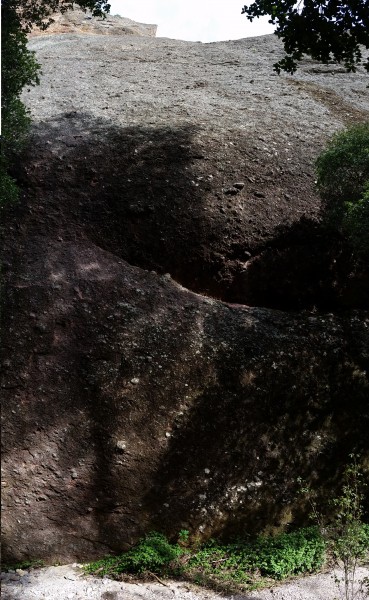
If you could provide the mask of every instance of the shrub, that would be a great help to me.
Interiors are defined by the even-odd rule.
[[[192,551],[181,548],[178,544],[170,544],[164,536],[158,533],[153,533],[147,536],[134,548],[121,556],[106,558],[86,566],[86,572],[115,577],[123,573],[141,574],[148,573],[167,575],[180,575],[196,581],[226,582],[236,584],[254,584],[254,574],[258,573],[263,576],[279,580],[292,575],[319,570],[325,559],[325,544],[317,528],[311,527],[293,532],[266,537],[260,536],[253,541],[249,540],[231,544],[224,544],[211,540],[202,547]]]
[[[344,212],[346,202],[356,203],[361,198],[366,184],[369,180],[369,122],[360,124],[338,133],[331,140],[326,149],[318,158],[316,162],[317,178],[317,184],[326,207],[332,217],[341,219]]]
[[[27,0],[2,0],[1,7],[1,21],[2,90],[1,98],[2,120],[1,155],[0,174],[4,180],[0,189],[0,208],[7,202],[15,199],[18,194],[15,183],[8,173],[19,153],[24,147],[30,123],[29,113],[20,99],[21,91],[27,86],[31,86],[39,83],[40,66],[35,59],[35,53],[29,50],[27,44],[27,34],[35,25],[45,30],[52,20],[49,16],[57,10],[63,12],[73,8],[73,2],[68,0],[46,0],[31,2]],[[106,0],[77,0],[77,4],[83,9],[91,9],[94,16],[104,16],[110,7]]]
[[[165,536],[156,532],[149,534],[133,549],[118,557],[104,559],[96,563],[92,563],[87,567],[88,572],[96,572],[97,569],[101,575],[112,573],[117,574],[125,572],[126,573],[139,574],[147,572],[159,573],[172,561],[180,556],[184,552],[179,546],[170,544]]]
[[[335,135],[324,152],[318,158],[316,164],[318,189],[322,195],[324,219],[327,224],[344,234],[359,253],[369,254],[369,121],[353,127]]]
[[[272,538],[259,538],[255,545],[255,562],[263,575],[271,577],[275,579],[282,579],[291,575],[318,570],[323,564],[325,557],[325,543],[318,529],[316,528],[307,528],[293,532],[279,535]]]

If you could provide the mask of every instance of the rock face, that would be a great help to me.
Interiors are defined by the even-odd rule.
[[[57,13],[52,16],[53,23],[45,30],[33,29],[30,35],[30,39],[36,36],[55,34],[73,33],[101,35],[129,35],[149,37],[156,37],[157,25],[138,23],[130,19],[122,17],[118,15],[107,15],[106,18],[94,17],[91,12],[76,9],[63,14]]]
[[[367,453],[369,348],[367,272],[363,264],[350,272],[347,251],[338,240],[327,242],[317,227],[320,205],[314,189],[313,162],[329,135],[345,124],[368,118],[367,83],[364,73],[344,74],[337,66],[323,67],[307,60],[296,78],[272,76],[272,65],[283,51],[273,36],[206,45],[161,39],[68,34],[38,37],[30,42],[43,66],[42,85],[25,96],[34,118],[32,144],[17,175],[24,185],[24,200],[5,215],[5,226],[2,391],[4,396],[3,457],[3,541],[5,559],[43,558],[47,561],[87,559],[127,548],[148,530],[158,528],[174,536],[183,528],[200,537],[272,530],[302,520],[305,506],[296,497],[295,477],[301,476],[324,491],[335,486],[349,451]]]

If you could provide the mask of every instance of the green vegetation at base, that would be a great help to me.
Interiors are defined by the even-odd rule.
[[[9,203],[13,203],[17,201],[19,196],[19,190],[15,182],[10,175],[8,175],[6,166],[0,163],[0,209],[4,206]]]
[[[202,584],[214,586],[221,585],[241,586],[242,589],[254,589],[263,585],[263,580],[270,583],[270,579],[280,580],[290,576],[318,571],[325,562],[325,543],[317,527],[311,527],[272,536],[260,536],[253,540],[245,540],[227,544],[212,540],[199,547],[188,548],[183,545],[184,531],[180,535],[179,543],[170,543],[165,536],[159,533],[152,533],[147,536],[133,549],[117,557],[109,557],[87,565],[86,572],[119,579],[123,574],[143,575],[152,573],[165,577],[180,577]]]
[[[102,576],[107,575],[114,577],[122,573],[139,574],[146,572],[162,573],[168,566],[171,562],[180,557],[183,551],[181,547],[177,544],[171,544],[164,535],[154,532],[149,534],[142,540],[131,550],[117,557],[108,557],[96,562],[86,565],[86,571],[90,573],[96,573]]]
[[[2,571],[6,571],[19,569],[26,570],[33,568],[36,569],[40,568],[45,567],[45,562],[41,559],[28,559],[30,560],[26,560],[15,563],[3,563],[1,567]]]

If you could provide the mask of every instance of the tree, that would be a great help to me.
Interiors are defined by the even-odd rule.
[[[65,12],[73,7],[73,2],[68,0],[40,0],[36,2],[32,0],[2,0],[1,8],[2,26],[1,46],[2,54],[2,93],[1,97],[2,119],[2,131],[0,161],[0,208],[8,202],[15,200],[18,195],[17,188],[13,179],[10,174],[14,160],[24,145],[30,122],[29,114],[20,98],[21,92],[25,86],[36,85],[39,81],[40,68],[33,53],[27,48],[27,33],[35,26],[44,29],[52,22],[52,14],[57,11]],[[109,11],[110,7],[106,0],[77,0],[77,4],[83,9],[90,9],[95,16],[102,16]]]
[[[1,98],[2,120],[2,132],[0,162],[1,185],[0,190],[0,207],[9,202],[18,198],[18,191],[14,181],[8,173],[16,156],[23,147],[30,120],[27,112],[20,99],[20,95],[24,86],[38,83],[38,75],[39,67],[32,53],[27,49],[27,37],[20,25],[17,3],[13,0],[6,0],[2,4],[2,37],[1,41],[2,49],[2,94]]]
[[[306,54],[318,61],[325,63],[332,61],[343,63],[347,71],[355,71],[357,65],[363,61],[361,46],[369,49],[369,0],[301,0],[297,3],[293,0],[255,0],[251,5],[243,7],[242,12],[250,21],[261,16],[270,15],[270,24],[277,25],[275,33],[283,42],[286,53],[285,57],[275,64],[274,68],[278,73],[282,70],[292,74],[296,71],[298,61]],[[366,70],[369,71],[369,58],[363,63]]]

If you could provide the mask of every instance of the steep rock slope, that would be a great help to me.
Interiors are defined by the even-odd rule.
[[[362,72],[350,76],[334,65],[325,68],[307,60],[296,78],[273,76],[272,65],[283,51],[273,36],[206,45],[154,38],[66,34],[37,37],[30,42],[43,66],[42,85],[25,95],[34,117],[32,144],[18,175],[24,186],[24,202],[6,214],[4,269],[6,280],[3,334],[4,450],[4,554],[9,558],[39,557],[50,561],[88,558],[129,547],[147,530],[158,527],[173,535],[184,527],[201,536],[271,530],[300,519],[304,509],[295,494],[294,478],[299,475],[324,488],[334,486],[349,451],[367,451],[369,342],[365,264],[352,274],[339,240],[327,243],[315,226],[321,208],[314,187],[313,162],[329,135],[339,128],[368,117],[367,79]]]
[[[61,14],[56,12],[52,17],[52,22],[47,29],[43,30],[36,28],[31,31],[30,37],[54,34],[76,33],[106,35],[131,35],[149,37],[156,37],[157,25],[138,23],[130,19],[116,15],[109,14],[105,18],[99,17],[94,17],[90,11],[85,12],[78,9]]]
[[[316,230],[315,218],[320,208],[314,185],[313,163],[329,135],[346,124],[368,119],[368,94],[366,73],[346,74],[337,66],[322,67],[307,60],[297,77],[274,76],[271,65],[281,54],[281,47],[273,36],[207,45],[162,39],[68,35],[35,38],[31,43],[43,65],[42,86],[30,93],[29,101],[35,115],[37,143],[31,152],[42,153],[36,164],[42,164],[44,178],[63,171],[63,182],[55,188],[63,196],[62,205],[73,203],[94,241],[135,265],[168,273],[191,289],[233,302],[284,308],[365,306],[369,291],[366,273],[351,273],[351,256]],[[70,187],[77,191],[78,198],[64,192]]]

